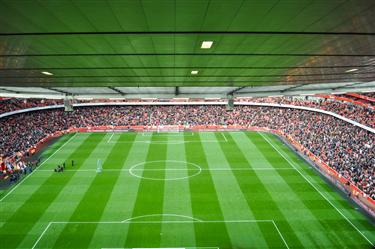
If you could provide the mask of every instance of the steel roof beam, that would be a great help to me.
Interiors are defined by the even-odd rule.
[[[107,87],[110,89],[120,94],[121,95],[125,95],[126,93],[120,90],[115,87]]]
[[[228,92],[227,95],[232,95],[237,92],[249,86],[241,86],[243,87],[239,87],[235,89]]]
[[[73,93],[57,89],[50,87],[41,87],[43,88],[54,91],[58,93],[61,93],[67,95],[72,95]]]
[[[221,56],[247,56],[245,57],[251,56],[274,57],[307,57],[311,56],[320,57],[375,57],[375,54],[355,54],[351,53],[343,54],[337,54],[315,53],[76,53],[54,54],[0,54],[0,57],[4,58],[15,57],[80,57],[91,57],[114,56],[206,56],[210,57]]]
[[[41,70],[105,70],[128,69],[186,69],[197,68],[196,66],[177,66],[173,67],[165,66],[146,66],[136,67],[138,66],[132,67],[133,66],[127,67],[120,66],[118,67],[113,67],[108,67],[36,67],[14,68],[0,68],[0,71],[18,71]],[[371,67],[375,67],[375,63],[374,65],[369,64],[367,65],[350,65],[316,66],[267,66],[269,67],[261,66],[205,66],[201,66],[198,68],[210,69],[270,69],[322,69],[345,68],[358,68]]]
[[[304,36],[308,35],[319,36],[375,36],[375,32],[329,32],[307,31],[243,31],[237,30],[239,31],[106,31],[84,32],[1,32],[0,36],[57,36],[98,35],[151,35],[195,35],[199,34],[220,35],[268,35],[279,36],[287,35]]]

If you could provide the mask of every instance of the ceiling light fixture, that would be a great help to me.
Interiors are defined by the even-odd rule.
[[[194,70],[192,71],[191,72],[192,75],[196,75],[200,72],[198,70]]]
[[[213,41],[203,41],[201,45],[201,49],[210,49],[213,44]]]
[[[352,68],[354,69],[350,69],[344,72],[346,72],[346,73],[358,71],[358,69],[356,68]]]
[[[52,73],[45,71],[41,72],[42,74],[52,76],[50,75],[54,75]]]

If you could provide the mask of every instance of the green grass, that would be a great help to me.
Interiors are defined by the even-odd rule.
[[[86,133],[64,136],[44,152],[44,163],[20,184],[2,195],[0,203],[0,248],[169,248],[371,248],[375,241],[375,227],[317,175],[305,162],[292,152],[273,135],[253,132],[212,132],[188,133]],[[64,173],[54,173],[53,169],[63,161],[68,162]],[[98,158],[103,161],[103,173],[96,172]],[[71,159],[75,159],[75,167],[70,166]]]

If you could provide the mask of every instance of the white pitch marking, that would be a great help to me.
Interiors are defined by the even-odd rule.
[[[51,226],[53,224],[125,224],[129,223],[140,224],[149,224],[178,223],[233,223],[267,223],[265,222],[273,223],[276,228],[278,228],[277,227],[273,220],[210,220],[206,221],[187,216],[182,215],[180,216],[191,219],[193,220],[177,221],[172,221],[174,220],[168,221],[135,221],[132,219],[138,218],[143,216],[141,216],[132,218],[122,221],[66,221],[55,221],[49,222],[47,226],[34,244],[32,248],[33,249],[35,249],[37,245],[40,241],[44,235]],[[200,248],[217,248],[215,247],[197,247]],[[159,214],[162,215],[164,214]],[[175,215],[178,216],[180,215]]]
[[[227,142],[228,142],[227,138],[223,132],[220,132],[223,137],[226,143]]]
[[[293,168],[221,168],[203,169],[202,167],[202,171],[268,171],[287,170],[291,170],[295,171],[295,169]],[[183,169],[179,168],[161,169],[154,168],[156,169],[132,169],[132,171],[196,171],[196,169]],[[95,172],[98,170],[94,169],[69,169],[65,171],[63,172]],[[108,172],[114,172],[129,171],[129,169],[117,169],[105,168],[104,167],[103,172],[107,171]],[[43,169],[42,170],[38,170],[38,171],[45,172],[51,172],[51,170]]]
[[[146,215],[140,216],[129,218],[125,220],[122,221],[122,223],[127,223],[132,221],[136,219],[139,219],[151,217],[161,217],[159,216],[165,217],[163,216],[172,217],[177,217],[184,218],[199,222],[204,222],[201,220],[190,216],[175,214],[149,214],[151,215]]]
[[[114,134],[113,132],[107,142],[108,143],[110,143],[111,140],[114,135]]]
[[[77,134],[76,132],[71,138],[67,141],[59,148],[45,160],[34,170],[24,178],[18,183],[4,196],[0,199],[0,203],[1,202],[16,189],[28,178],[35,172],[38,171],[43,171],[38,169],[59,151],[74,138]]]
[[[51,226],[52,222],[49,222],[47,226],[43,231],[41,235],[39,236],[37,240],[34,244],[32,248],[33,249],[34,249],[44,235],[49,228]]]
[[[150,180],[167,181],[178,180],[187,179],[195,176],[200,174],[202,172],[202,168],[198,165],[194,163],[184,161],[170,160],[158,160],[154,161],[142,162],[134,165],[128,169],[129,174],[133,176],[138,178]],[[139,166],[152,163],[156,163],[162,162],[160,163],[167,163],[165,162],[172,163],[182,163],[187,165],[191,165],[195,167],[196,174],[195,172],[194,174],[182,177],[168,178],[163,179],[161,178],[157,178],[140,176],[134,173],[133,172],[134,169]],[[185,168],[184,168],[182,169],[187,169]]]
[[[287,157],[285,157],[283,153],[281,153],[279,149],[273,145],[274,144],[270,142],[267,137],[266,137],[261,133],[258,132],[263,138],[265,140],[285,159],[306,181],[326,200],[347,222],[360,233],[362,237],[366,239],[374,248],[374,244],[357,228],[341,211],[324,195],[322,193],[312,182],[295,167],[294,163],[290,161]]]
[[[281,238],[284,243],[286,247],[286,248],[290,249],[285,239],[279,229],[274,220],[272,220],[272,222]]]
[[[192,136],[194,136],[193,132],[163,132],[159,133],[155,132],[141,132],[142,136],[150,137],[154,135],[154,136],[163,137],[169,137],[167,136],[175,137]]]
[[[254,223],[258,222],[263,223],[270,222],[271,224],[274,220],[190,220],[180,221],[172,220],[152,221],[134,221],[130,220],[125,222],[123,221],[53,221],[49,223],[54,224],[120,224],[127,223],[144,224],[151,223],[149,224],[158,223]]]

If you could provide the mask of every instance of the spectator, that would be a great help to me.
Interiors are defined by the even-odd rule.
[[[0,130],[2,134],[0,138],[0,152],[6,157],[12,156],[17,152],[24,152],[49,134],[72,127],[83,127],[108,125],[121,126],[144,125],[240,125],[248,127],[254,126],[280,130],[288,134],[342,175],[350,180],[373,199],[375,199],[375,135],[363,129],[331,116],[319,113],[296,109],[248,106],[235,106],[232,112],[226,112],[225,105],[174,105],[172,106],[116,106],[86,107],[76,108],[74,112],[65,112],[59,109],[39,111],[10,116],[0,120]],[[13,165],[5,164],[7,171],[22,171],[23,165]],[[370,112],[361,117],[374,121],[374,113]]]

